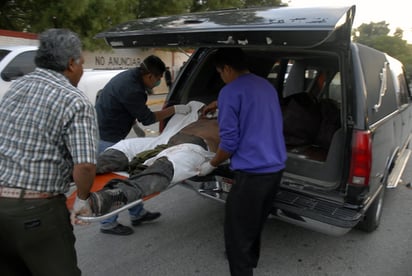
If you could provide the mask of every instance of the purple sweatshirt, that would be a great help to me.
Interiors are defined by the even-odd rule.
[[[218,106],[219,112],[218,119],[220,131],[220,148],[225,151],[231,153],[231,169],[254,173],[272,173],[281,170],[285,167],[285,162],[287,157],[283,133],[283,121],[277,93],[276,89],[265,79],[250,73],[241,76],[226,85],[221,91],[218,98]]]

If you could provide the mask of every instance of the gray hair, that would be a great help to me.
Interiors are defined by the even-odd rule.
[[[35,65],[41,68],[50,69],[58,72],[62,72],[67,69],[71,58],[78,62],[82,55],[82,44],[78,35],[75,33],[67,29],[48,29],[40,34],[39,37],[40,44],[35,59]]]

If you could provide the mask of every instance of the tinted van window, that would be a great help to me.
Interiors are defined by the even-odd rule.
[[[389,114],[393,113],[398,107],[394,86],[393,77],[388,68],[386,56],[383,53],[363,45],[358,45],[360,55],[359,55],[361,62],[366,86],[367,100],[366,104],[368,109],[367,112],[369,118],[369,122],[373,124],[382,119]]]
[[[389,62],[390,66],[390,68],[394,82],[395,91],[397,100],[398,106],[401,106],[409,103],[410,99],[410,94],[404,72],[404,69],[401,63],[397,60],[389,56],[386,56]]]

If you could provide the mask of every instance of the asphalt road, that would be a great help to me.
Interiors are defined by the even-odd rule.
[[[229,275],[227,262],[224,256],[223,231],[223,204],[200,196],[191,190],[177,185],[145,203],[148,210],[162,212],[162,216],[155,222],[135,227],[135,233],[130,236],[114,236],[99,233],[99,224],[95,223],[87,226],[74,226],[77,239],[76,245],[80,266],[85,276],[131,275],[148,276],[190,276]],[[375,232],[368,234],[354,230],[343,236],[335,237],[314,232],[273,219],[269,219],[264,230],[262,241],[261,258],[254,275],[305,276],[317,275],[330,276],[370,276],[401,276],[412,275],[412,190],[403,184],[396,189],[386,191],[382,221],[380,226]],[[405,183],[412,181],[412,162],[410,162],[403,177]],[[129,226],[128,214],[125,212],[120,215],[119,222]]]
[[[79,265],[85,275],[156,275],[166,276],[201,275],[229,275],[226,260],[224,256],[223,233],[223,204],[200,196],[186,188],[177,185],[145,203],[146,209],[162,212],[162,216],[155,222],[136,227],[133,236],[114,236],[99,233],[99,223],[83,226],[75,226],[76,244],[79,260]],[[403,185],[394,190],[387,190],[381,226],[375,232],[368,234],[354,230],[343,236],[334,237],[314,232],[273,219],[268,220],[263,234],[260,263],[254,275],[286,275],[290,276],[313,275],[352,275],[397,276],[412,275],[412,231],[412,190]],[[410,164],[403,180],[412,181],[412,164]],[[120,215],[119,222],[129,225],[128,214],[125,212]]]

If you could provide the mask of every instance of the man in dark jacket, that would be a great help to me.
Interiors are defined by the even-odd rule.
[[[179,105],[171,106],[162,110],[154,112],[150,110],[146,103],[148,98],[147,91],[159,85],[165,69],[165,65],[159,57],[151,55],[143,60],[139,67],[130,69],[119,74],[112,78],[102,90],[96,102],[96,108],[98,120],[100,140],[99,143],[99,153],[123,139],[127,136],[136,120],[140,122],[144,125],[149,125],[169,117],[176,113],[186,114],[190,112],[190,107],[185,105]],[[101,223],[101,233],[120,235],[128,235],[133,233],[133,229],[122,225],[117,222],[117,215],[106,220]],[[136,226],[146,221],[150,221],[159,217],[161,213],[152,213],[145,210],[142,204],[129,209],[132,226]]]

